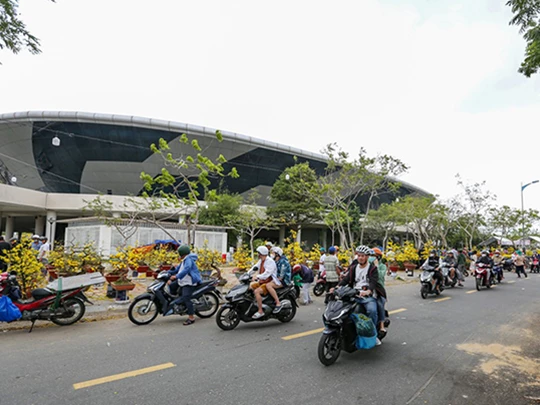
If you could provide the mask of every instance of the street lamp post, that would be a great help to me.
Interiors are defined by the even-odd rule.
[[[530,185],[534,184],[539,183],[539,180],[535,180],[531,182],[524,185],[521,182],[521,218],[522,232],[522,236],[521,241],[522,249],[525,250],[525,240],[524,223],[524,204],[523,193],[524,189]]]

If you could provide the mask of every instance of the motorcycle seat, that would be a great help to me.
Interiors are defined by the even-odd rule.
[[[53,295],[53,292],[51,290],[44,288],[40,288],[36,289],[31,292],[32,296],[35,300],[37,300]]]

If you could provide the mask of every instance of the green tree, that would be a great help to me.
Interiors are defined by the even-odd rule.
[[[300,241],[301,229],[302,225],[308,224],[318,220],[322,219],[323,204],[322,199],[322,190],[319,184],[317,175],[314,170],[310,167],[308,162],[300,163],[288,168],[278,177],[273,186],[270,195],[270,203],[267,210],[267,214],[274,222],[288,225],[297,228],[298,232],[297,237]]]
[[[374,202],[382,192],[392,193],[397,191],[401,184],[392,178],[407,171],[407,166],[398,159],[388,155],[381,155],[374,157],[369,157],[364,149],[361,149],[355,158],[351,158],[348,152],[343,151],[337,144],[330,144],[321,152],[328,158],[328,163],[325,176],[321,177],[320,181],[324,194],[324,200],[327,204],[327,210],[332,214],[325,216],[328,221],[337,220],[331,224],[340,232],[341,240],[346,249],[351,248],[356,240],[355,228],[359,227],[360,232],[359,239],[362,244],[366,221],[358,221],[358,216],[352,214],[357,206],[360,197],[366,200],[365,206],[357,207],[367,216]]]
[[[396,227],[399,222],[401,217],[400,212],[397,210],[395,202],[391,204],[382,204],[378,209],[370,210],[365,218],[367,228],[374,232],[374,237],[380,237],[382,242],[383,250],[386,250],[386,245],[389,238],[390,237],[395,234]]]
[[[468,183],[464,182],[458,173],[456,176],[458,186],[461,188],[462,192],[450,200],[448,207],[448,214],[456,226],[461,229],[467,237],[466,244],[470,250],[473,246],[473,241],[481,232],[480,228],[486,224],[485,217],[492,205],[496,197],[485,188],[485,181],[480,183]]]
[[[253,189],[248,195],[243,205],[239,208],[239,215],[230,222],[229,225],[239,232],[243,236],[247,236],[249,243],[252,258],[253,258],[256,239],[262,230],[276,227],[273,218],[267,216],[267,212],[266,208],[260,206],[256,203],[260,197],[259,193]]]
[[[489,210],[489,217],[487,221],[487,225],[490,233],[494,233],[504,238],[513,240],[522,238],[522,233],[528,235],[534,232],[534,227],[539,219],[539,211],[532,209],[527,210],[522,213],[520,209],[515,209],[505,205],[501,207],[494,207]]]
[[[165,139],[161,138],[158,143],[150,146],[153,153],[162,159],[163,167],[157,177],[143,172],[140,176],[144,183],[143,197],[158,196],[163,208],[171,210],[178,209],[184,210],[188,235],[186,243],[191,244],[194,239],[192,234],[195,230],[201,206],[199,200],[201,193],[206,192],[211,184],[211,178],[221,178],[226,177],[239,178],[238,172],[234,166],[229,171],[223,166],[226,161],[225,157],[221,154],[215,159],[210,158],[202,153],[203,151],[197,139],[190,140],[185,133],[179,137],[180,147],[171,146]],[[223,139],[221,132],[216,130],[216,140],[221,143]]]
[[[523,36],[526,42],[525,57],[518,71],[527,77],[531,77],[532,75],[537,73],[540,66],[540,0],[508,0],[506,4],[512,9],[513,16],[510,21],[510,25],[515,25],[519,27],[520,32]]]
[[[41,52],[39,39],[37,38],[28,31],[23,21],[19,18],[18,7],[18,0],[0,0],[0,49],[7,49],[16,54],[20,52],[24,48],[28,49],[30,53],[37,54]]]
[[[237,194],[222,193],[220,194],[215,190],[209,190],[205,198],[207,205],[200,210],[198,222],[200,224],[220,226],[227,226],[236,220],[240,213],[240,207],[242,203],[242,197]]]

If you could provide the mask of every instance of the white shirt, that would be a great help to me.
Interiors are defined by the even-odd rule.
[[[38,260],[45,259],[48,257],[48,253],[50,250],[50,244],[48,241],[40,246],[38,254]]]
[[[324,254],[320,257],[319,264],[319,272],[321,272],[325,270],[324,264],[326,256],[326,254]]]
[[[178,284],[180,287],[189,285],[193,285],[192,279],[188,272],[183,278],[178,280]],[[184,268],[185,263],[184,260],[181,264],[181,266],[177,274],[181,274],[180,273]]]
[[[364,286],[369,286],[367,279],[368,272],[370,265],[368,262],[364,267],[360,267],[359,263],[356,268],[355,281],[355,287],[353,287],[357,290],[362,290]]]
[[[271,257],[267,256],[264,262],[264,272],[255,276],[259,279],[264,280],[265,280],[269,277],[272,277],[275,281],[277,274],[277,266],[275,262]],[[262,260],[259,260],[256,265],[260,272]]]

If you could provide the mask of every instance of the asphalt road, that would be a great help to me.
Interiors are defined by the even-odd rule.
[[[446,290],[441,297],[420,298],[418,283],[389,288],[388,310],[402,310],[393,315],[389,333],[382,346],[352,354],[344,353],[333,366],[325,367],[318,361],[316,349],[321,333],[296,336],[322,327],[321,317],[324,307],[319,297],[314,305],[300,308],[296,318],[287,325],[277,321],[243,324],[233,331],[225,332],[218,329],[214,318],[198,321],[191,327],[182,326],[183,317],[158,318],[152,325],[138,327],[123,319],[36,329],[31,335],[22,330],[12,330],[0,334],[0,405],[53,404],[154,404],[158,403],[195,404],[445,404],[519,404],[538,403],[532,398],[540,397],[540,345],[536,341],[540,326],[540,276],[532,275],[527,279],[516,279],[514,274],[507,274],[507,282],[491,290],[474,291],[470,277],[463,289]]]

